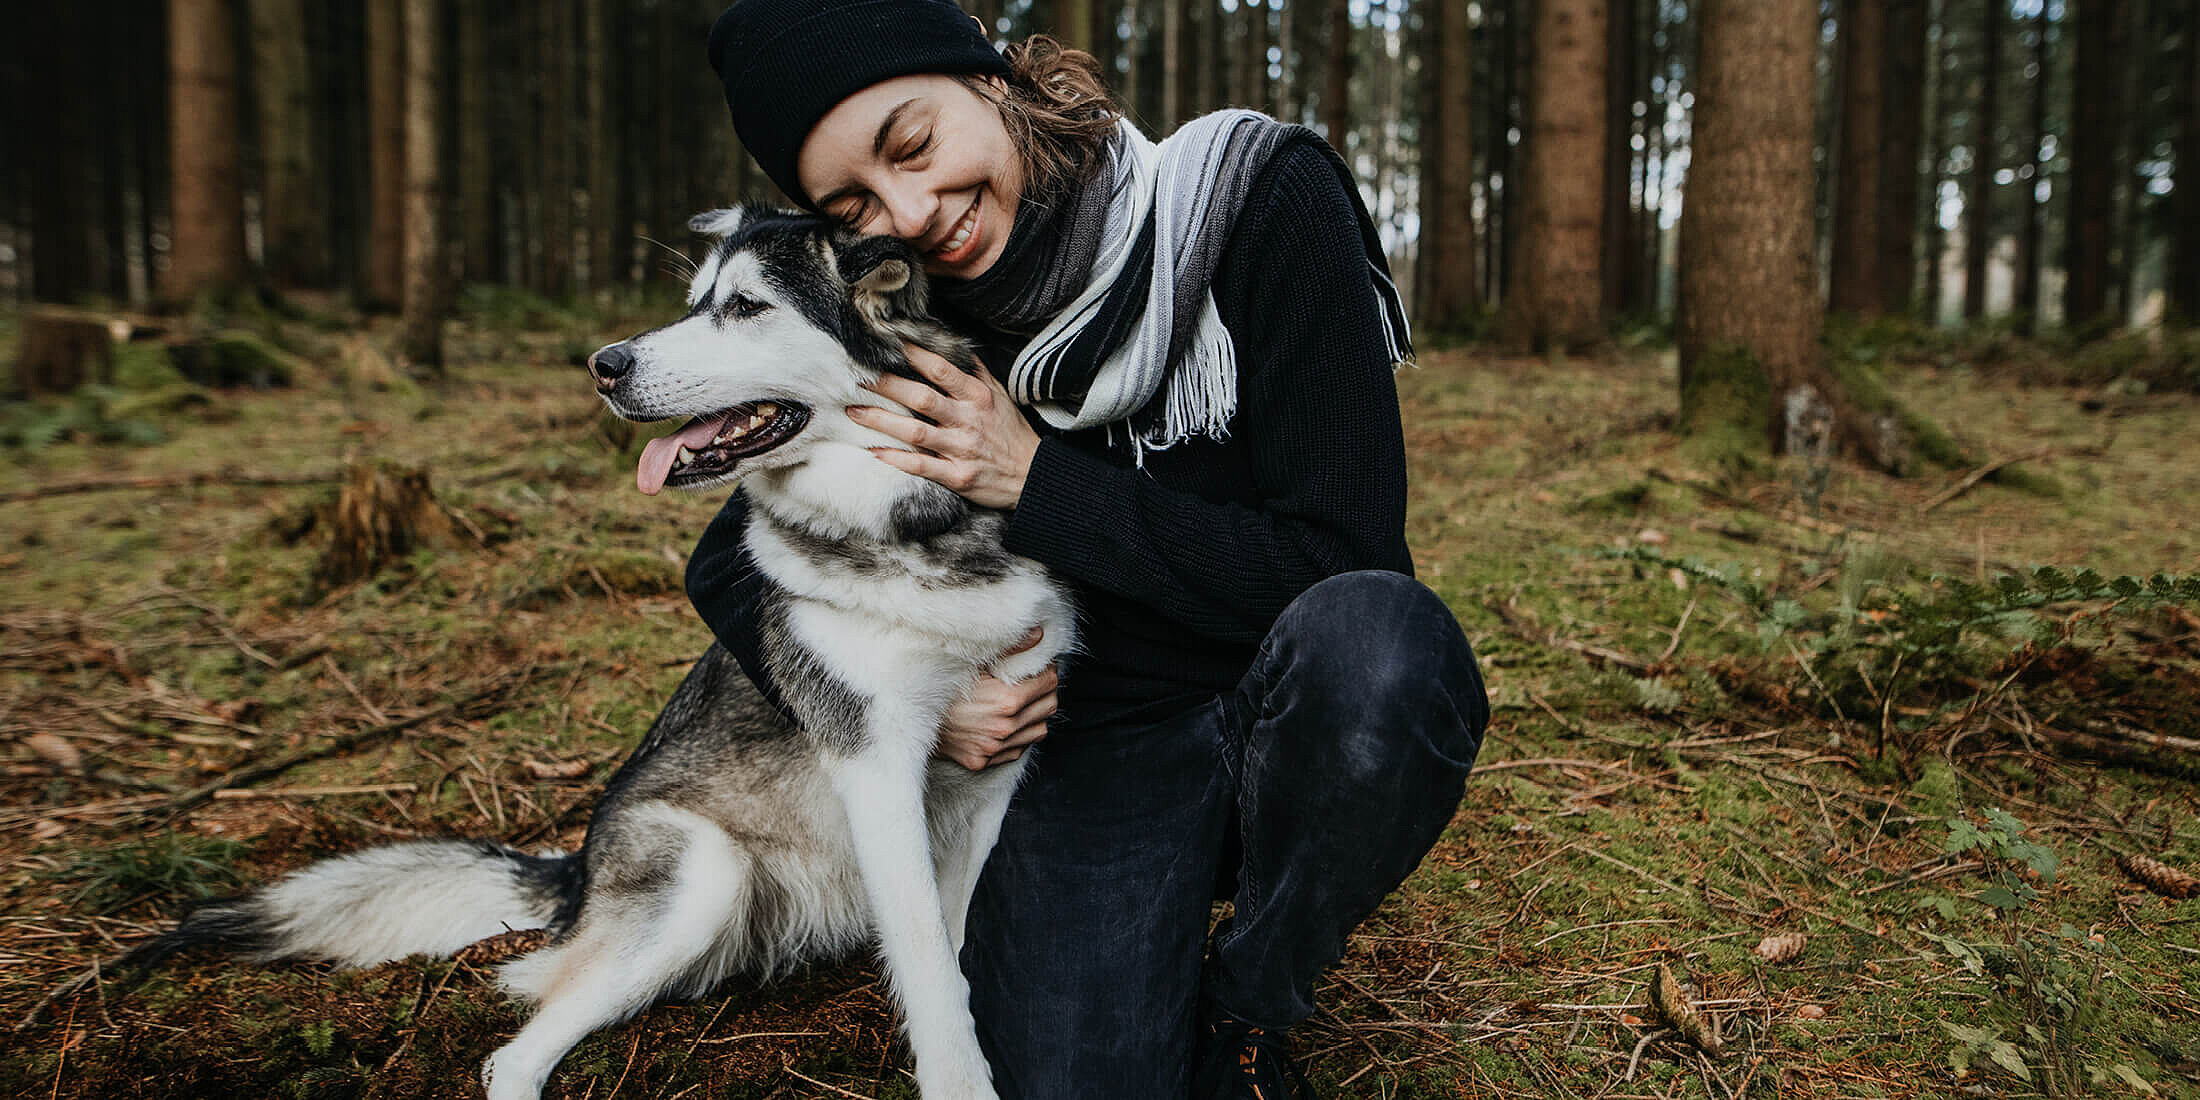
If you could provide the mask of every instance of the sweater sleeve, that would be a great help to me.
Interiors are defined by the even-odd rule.
[[[785,713],[786,708],[770,678],[762,658],[758,608],[768,581],[757,568],[743,542],[749,511],[745,495],[735,491],[703,533],[685,568],[685,588],[692,604],[718,641],[732,656],[768,701]]]
[[[1213,291],[1240,358],[1240,385],[1231,438],[1249,454],[1255,489],[1251,501],[1216,501],[1159,483],[1153,477],[1051,438],[1042,441],[1005,537],[1008,548],[1101,590],[1133,600],[1204,636],[1239,642],[1259,641],[1291,599],[1325,577],[1362,568],[1412,572],[1404,542],[1405,474],[1401,423],[1380,306],[1372,285],[1358,219],[1359,203],[1323,149],[1300,143],[1281,150],[1257,179],[1222,259]]]

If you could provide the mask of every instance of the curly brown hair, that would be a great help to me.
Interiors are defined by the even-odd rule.
[[[1065,46],[1047,35],[1035,35],[1002,51],[1010,67],[1005,93],[978,76],[961,76],[956,79],[996,104],[1011,139],[1024,158],[1025,194],[1040,201],[1051,201],[1096,168],[1122,113],[1103,83],[1099,62],[1089,52]]]

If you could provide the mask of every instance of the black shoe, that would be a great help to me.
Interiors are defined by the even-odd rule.
[[[1220,1015],[1210,1024],[1192,1095],[1199,1100],[1314,1100],[1313,1089],[1290,1056],[1288,1033],[1254,1026]]]

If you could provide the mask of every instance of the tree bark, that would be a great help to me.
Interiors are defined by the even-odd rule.
[[[1268,10],[1263,0],[1239,0],[1246,27],[1246,40],[1244,80],[1241,96],[1244,104],[1256,110],[1271,111],[1273,107],[1269,93],[1267,49],[1269,44]]]
[[[1323,126],[1330,144],[1352,164],[1347,142],[1352,118],[1349,97],[1355,54],[1349,0],[1329,0],[1327,16],[1328,28],[1326,78],[1321,107]]]
[[[2038,194],[2045,180],[2049,161],[2042,155],[2047,134],[2048,103],[2053,74],[2052,26],[2044,3],[2033,18],[2034,54],[2028,133],[2023,149],[2026,171],[2018,171],[2023,217],[2016,268],[2017,285],[2015,305],[2019,330],[2029,336],[2037,331],[2042,298],[2044,208]]]
[[[1981,33],[1980,92],[1974,113],[1971,140],[1972,165],[1964,204],[1966,272],[1964,298],[1964,317],[1971,322],[1984,318],[1987,303],[1989,260],[1993,245],[1993,221],[1991,212],[1995,172],[2000,158],[1997,138],[2001,27],[2008,17],[2001,0],[1982,3]]]
[[[2179,66],[2176,70],[2178,114],[2173,181],[2175,185],[2171,196],[2173,223],[2168,296],[2172,315],[2187,325],[2200,326],[2200,13],[2187,13]]]
[[[251,0],[254,84],[263,170],[262,202],[265,264],[270,281],[280,290],[325,285],[327,272],[326,235],[318,220],[318,187],[314,179],[313,134],[318,125],[308,77],[304,0]]]
[[[1830,310],[1868,316],[1885,313],[1886,307],[1877,234],[1882,225],[1880,218],[1885,80],[1886,0],[1843,0],[1838,35],[1841,105],[1831,247]]]
[[[1059,0],[1056,9],[1056,24],[1051,33],[1064,45],[1098,54],[1097,45],[1093,33],[1096,17],[1097,0]]]
[[[1818,17],[1816,0],[1708,0],[1699,7],[1702,19],[1689,190],[1681,221],[1679,349],[1680,365],[1680,430],[1725,453],[1788,449],[1831,436],[1789,415],[1792,408],[1817,421],[1838,392],[1825,369],[1819,345],[1822,315],[1815,283],[1812,158]]]
[[[1634,112],[1637,89],[1638,0],[1607,0],[1611,5],[1606,47],[1605,166],[1603,189],[1602,308],[1607,317],[1633,312],[1641,306],[1635,274],[1638,270],[1633,198],[1635,155],[1634,140],[1639,128]]]
[[[366,0],[366,29],[369,153],[369,226],[362,286],[366,306],[388,309],[402,303],[404,284],[405,109],[404,0]]]
[[[497,139],[492,130],[491,99],[492,54],[489,43],[489,0],[457,0],[459,25],[458,58],[451,83],[457,101],[458,157],[455,166],[457,231],[454,241],[460,252],[459,268],[468,280],[487,282],[496,278],[493,249],[495,223],[493,146]]]
[[[2072,88],[2071,153],[2066,223],[2068,228],[2064,322],[2071,329],[2088,330],[2113,320],[2109,311],[2110,225],[2114,209],[2115,145],[2123,110],[2116,68],[2122,63],[2123,0],[2071,0],[2075,17],[2076,59]]]
[[[441,28],[439,0],[404,0],[403,29],[405,37],[404,198],[404,279],[402,297],[403,354],[415,368],[440,377],[443,366],[442,327],[444,308],[441,218],[442,178],[440,162],[441,70],[439,51]]]
[[[170,302],[185,302],[201,292],[239,287],[247,275],[237,117],[237,65],[233,6],[226,0],[171,0],[169,10],[171,77],[172,251],[163,282],[163,297]]]
[[[1170,133],[1186,119],[1182,67],[1183,36],[1186,17],[1183,3],[1163,3],[1162,58],[1161,128]]]
[[[1603,339],[1601,260],[1602,226],[1604,67],[1606,12],[1604,0],[1541,0],[1536,6],[1534,58],[1527,109],[1524,215],[1505,313],[1505,333],[1509,343],[1536,349],[1567,351],[1590,347]]]
[[[1949,236],[1940,219],[1940,193],[1953,145],[1952,125],[1954,94],[1952,27],[1943,21],[1941,32],[1931,48],[1931,121],[1929,131],[1930,155],[1924,178],[1926,217],[1926,251],[1921,311],[1927,324],[1937,326],[1941,320],[1946,294],[1945,267]]]
[[[1888,311],[1910,313],[1915,304],[1917,227],[1920,192],[1920,152],[1923,139],[1928,12],[1926,0],[1883,0],[1886,6],[1885,62],[1883,71],[1878,226],[1874,232],[1878,248],[1876,265],[1881,305]]]
[[[1472,32],[1469,0],[1433,0],[1427,7],[1429,49],[1425,71],[1431,87],[1426,132],[1421,143],[1420,199],[1421,228],[1416,281],[1416,321],[1430,331],[1463,330],[1480,308],[1474,268],[1472,121]]]

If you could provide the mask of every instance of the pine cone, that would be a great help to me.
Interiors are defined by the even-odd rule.
[[[1721,1052],[1722,1045],[1702,1015],[1690,1002],[1668,965],[1660,962],[1657,974],[1650,987],[1650,1003],[1656,1014],[1688,1040],[1709,1054],[1716,1056]]]
[[[1766,936],[1753,951],[1765,963],[1771,965],[1781,965],[1799,958],[1804,951],[1807,941],[1806,936],[1798,931]]]
[[[529,953],[547,944],[552,937],[547,929],[517,929],[493,935],[460,949],[454,956],[454,961],[469,967],[483,967]]]
[[[2156,894],[2175,899],[2188,899],[2200,895],[2200,878],[2155,859],[2142,855],[2120,854],[2116,856],[2116,865],[2130,878]]]

